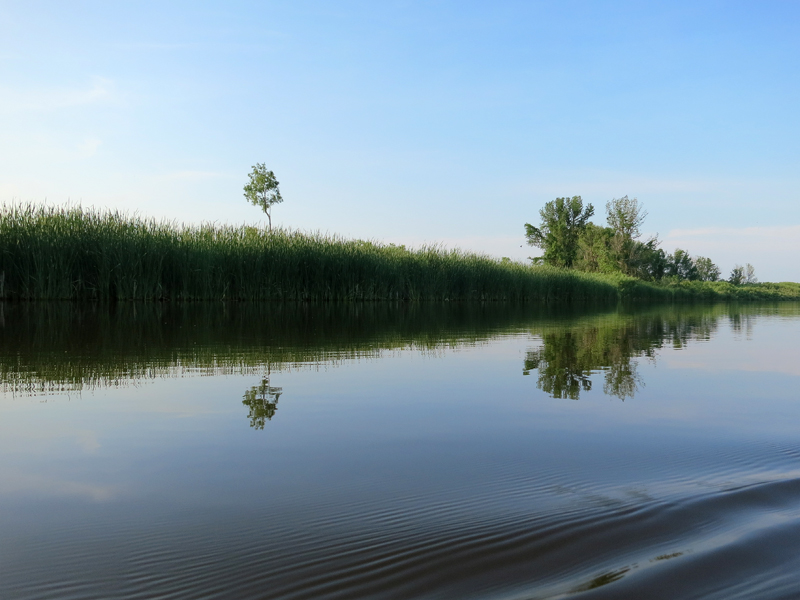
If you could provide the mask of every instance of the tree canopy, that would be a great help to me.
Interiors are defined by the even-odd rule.
[[[594,213],[594,208],[590,203],[584,208],[581,196],[573,196],[572,198],[562,197],[549,202],[540,210],[541,223],[538,228],[526,222],[525,227],[528,244],[544,249],[543,261],[547,264],[562,267],[572,267],[578,252],[578,245],[580,237],[586,227],[588,220]]]
[[[609,227],[618,235],[630,239],[635,239],[641,236],[640,227],[648,214],[636,198],[629,199],[627,195],[618,199],[613,199],[606,204],[607,220]]]
[[[527,244],[543,248],[544,254],[539,260],[547,264],[590,272],[609,273],[621,273],[646,280],[657,281],[665,278],[676,281],[718,281],[722,271],[710,258],[690,255],[688,251],[679,248],[669,255],[661,248],[657,235],[643,241],[641,229],[647,213],[638,199],[625,196],[613,199],[606,203],[607,227],[599,226],[587,220],[595,213],[591,203],[584,208],[580,195],[569,198],[558,198],[548,203],[540,210],[541,222],[539,228],[525,223]],[[757,281],[753,267],[749,263],[746,267],[736,266],[727,281],[736,284],[753,283]]]
[[[271,232],[271,207],[283,201],[279,189],[279,184],[272,170],[267,170],[264,163],[257,163],[252,168],[251,172],[248,176],[248,182],[244,187],[244,195],[247,200],[254,205],[262,208],[268,218],[269,224],[269,229]]]
[[[695,267],[698,275],[698,279],[702,281],[718,281],[721,274],[721,271],[717,265],[713,263],[711,259],[706,257],[698,256],[694,261]]]
[[[744,267],[738,264],[734,267],[728,280],[731,283],[735,285],[750,284],[759,282],[755,275],[755,269],[752,264],[747,263]]]

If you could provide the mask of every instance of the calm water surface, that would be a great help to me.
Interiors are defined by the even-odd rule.
[[[800,589],[800,304],[701,306],[559,312],[500,305],[409,306],[405,305],[308,306],[236,305],[78,307],[70,305],[0,305],[0,599],[143,598],[448,598],[514,600],[542,598],[799,598]]]

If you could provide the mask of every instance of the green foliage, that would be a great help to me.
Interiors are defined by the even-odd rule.
[[[645,285],[653,285],[672,293],[675,300],[703,301],[731,301],[794,300],[800,299],[800,283],[789,282],[775,283],[757,283],[749,285],[734,284],[728,281],[718,281],[714,282],[665,280],[665,282]]]
[[[611,200],[606,205],[608,227],[601,227],[591,223],[587,223],[580,234],[577,257],[573,265],[576,269],[588,272],[609,273],[619,273],[646,280],[660,280],[667,270],[668,262],[665,253],[658,246],[657,237],[643,242],[638,239],[641,235],[640,228],[647,214],[637,200],[626,197]]]
[[[272,170],[267,170],[264,163],[258,163],[251,168],[253,169],[248,176],[249,181],[244,187],[244,195],[247,200],[254,205],[260,207],[264,211],[268,218],[270,232],[271,230],[271,207],[283,201],[279,189],[279,184]]]
[[[529,245],[535,246],[544,250],[543,260],[546,264],[557,267],[572,267],[578,253],[579,239],[588,222],[589,218],[594,214],[594,208],[590,203],[585,209],[580,195],[569,198],[557,198],[553,201],[549,202],[540,210],[541,224],[538,228],[528,223],[525,224],[526,236]]]
[[[742,285],[745,281],[745,277],[744,268],[740,265],[736,265],[733,269],[729,277],[728,282],[734,285]]]
[[[542,222],[539,228],[525,223],[527,243],[544,249],[544,256],[533,260],[535,265],[543,263],[611,276],[622,275],[641,281],[643,286],[623,278],[617,280],[621,297],[652,298],[660,294],[646,287],[643,282],[664,282],[663,289],[674,299],[678,297],[729,298],[743,296],[724,287],[701,287],[697,288],[675,287],[680,282],[702,282],[713,283],[719,280],[722,271],[709,258],[700,256],[694,258],[685,250],[679,248],[672,254],[665,254],[656,237],[643,241],[639,241],[641,227],[647,214],[636,198],[630,199],[626,196],[609,201],[606,205],[608,227],[602,227],[587,221],[594,211],[590,203],[584,211],[579,195],[570,199],[560,198],[546,204],[540,212]],[[727,282],[735,286],[758,284],[754,267],[748,263],[744,268],[737,264]],[[763,289],[753,293],[753,298],[762,298],[778,291]],[[781,287],[780,296],[787,290]]]
[[[278,229],[272,233],[251,226],[184,226],[113,212],[25,205],[0,206],[0,298],[16,300],[136,300],[163,301],[232,300],[325,301],[342,300],[502,300],[550,303],[701,300],[716,299],[779,299],[800,297],[798,284],[757,284],[738,287],[727,282],[671,281],[661,285],[619,273],[586,273],[549,266],[532,266],[434,246],[412,250],[397,246]],[[658,259],[660,248],[652,253]]]
[[[721,273],[721,271],[718,266],[714,264],[710,258],[699,256],[694,260],[694,264],[699,281],[718,281]]]
[[[485,256],[431,246],[415,250],[372,242],[277,229],[270,234],[262,229],[246,226],[184,226],[111,212],[78,209],[28,206],[5,206],[0,209],[0,272],[4,278],[3,297],[13,299],[156,300],[519,300],[539,302],[616,301],[618,294],[615,284],[600,277],[549,267],[533,267],[509,261],[505,263]]]
[[[747,327],[750,320],[760,314],[791,316],[800,315],[800,302],[699,305],[686,303],[630,309],[625,305],[549,306],[518,303],[380,303],[130,303],[0,302],[0,391],[10,394],[32,395],[79,391],[193,374],[234,374],[251,376],[261,383],[243,388],[242,403],[251,426],[259,428],[274,417],[285,388],[277,387],[270,374],[288,370],[316,368],[322,363],[333,366],[352,360],[380,357],[383,352],[410,349],[437,354],[447,348],[479,345],[498,335],[530,334],[543,342],[525,356],[524,372],[538,371],[541,388],[560,398],[576,398],[591,382],[591,375],[602,371],[604,392],[624,399],[633,396],[638,386],[632,357],[654,357],[653,350],[665,345],[682,346],[692,339],[707,339],[723,317],[738,331]],[[800,296],[800,284],[760,284],[735,288],[725,282],[716,283],[738,292],[751,293],[764,285]],[[700,282],[684,282],[679,287],[713,285]]]
[[[664,250],[658,247],[658,240],[654,238],[642,245],[639,254],[640,261],[637,276],[648,281],[661,281],[669,269],[669,259]]]
[[[615,235],[623,239],[630,240],[636,239],[641,235],[640,228],[647,214],[636,198],[630,200],[627,196],[617,199],[613,199],[606,204],[607,220],[609,227],[614,231]]]
[[[573,267],[581,271],[599,273],[613,273],[618,271],[617,264],[612,254],[611,247],[611,242],[613,238],[613,231],[609,228],[600,227],[590,222],[585,227],[579,239],[577,255]]]
[[[531,322],[541,323],[575,314],[594,314],[603,307],[544,305],[526,303],[438,302],[418,303],[370,302],[285,303],[281,302],[184,302],[180,303],[0,302],[0,392],[26,395],[87,390],[158,378],[169,378],[193,374],[233,374],[259,376],[261,384],[246,389],[243,398],[252,425],[257,428],[276,413],[279,392],[269,373],[315,367],[322,363],[335,366],[349,360],[380,357],[382,352],[409,349],[437,353],[449,347],[479,345],[499,333],[524,333]]]
[[[667,260],[667,266],[666,275],[681,280],[686,280],[693,281],[699,279],[698,271],[692,258],[687,251],[677,248],[673,255],[668,255]]]
[[[612,235],[609,240],[609,251],[611,256],[616,264],[616,270],[631,276],[641,276],[648,243],[652,245],[657,244],[657,240],[651,240],[645,244],[637,241],[641,234],[640,228],[647,214],[637,200],[624,197],[617,199],[613,199],[606,204],[607,219]]]
[[[749,263],[747,263],[744,270],[744,279],[746,284],[754,284],[759,281],[755,275],[755,268]]]
[[[257,429],[264,429],[266,421],[271,420],[277,410],[277,405],[282,392],[282,387],[274,387],[270,385],[269,378],[265,377],[259,385],[252,387],[244,393],[242,404],[248,407],[249,411],[248,417],[251,427]]]
[[[644,384],[637,371],[637,358],[656,359],[658,349],[668,346],[682,347],[691,341],[708,339],[717,329],[723,318],[736,330],[740,330],[759,314],[797,314],[800,309],[798,303],[789,303],[779,306],[751,306],[731,304],[717,304],[712,306],[682,305],[631,311],[621,310],[614,312],[538,324],[530,332],[541,341],[541,345],[528,351],[524,360],[523,375],[529,375],[535,371],[537,375],[537,387],[555,398],[578,400],[582,393],[592,390],[593,383],[602,373],[604,393],[625,400],[634,397]]]
[[[738,264],[734,267],[728,280],[731,283],[735,285],[749,285],[758,283],[758,280],[755,274],[755,268],[749,262],[743,267]]]

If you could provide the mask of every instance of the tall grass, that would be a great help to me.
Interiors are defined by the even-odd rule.
[[[431,246],[415,250],[372,242],[283,230],[268,232],[256,227],[207,225],[188,226],[114,212],[103,212],[75,207],[4,205],[0,210],[0,297],[11,299],[166,300],[317,300],[521,300],[546,302],[615,301],[619,295],[615,283],[600,276],[498,261],[481,255]]]
[[[415,250],[373,242],[279,229],[271,232],[256,227],[211,225],[189,226],[112,211],[87,210],[82,208],[10,204],[0,206],[0,299],[121,301],[126,300],[269,300],[304,301],[363,300],[498,300],[549,303],[639,301],[800,298],[800,284],[764,284],[753,286],[735,286],[722,282],[702,284],[696,282],[667,286],[650,284],[626,276],[593,274],[500,261],[482,255],[430,246]]]

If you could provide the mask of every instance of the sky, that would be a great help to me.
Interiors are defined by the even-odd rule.
[[[666,252],[679,247],[713,259],[727,275],[735,264],[752,263],[761,281],[800,281],[800,2],[569,2],[464,1],[292,2],[49,2],[0,0],[0,202],[69,203],[191,223],[266,223],[266,216],[244,200],[242,189],[253,164],[261,161],[277,174],[284,203],[273,208],[274,225],[413,246],[435,243],[522,261],[541,252],[525,244],[524,223],[538,224],[541,206],[557,197],[578,195],[595,207],[595,223],[605,224],[605,202],[623,196],[636,197],[646,208],[645,235],[658,235]]]

